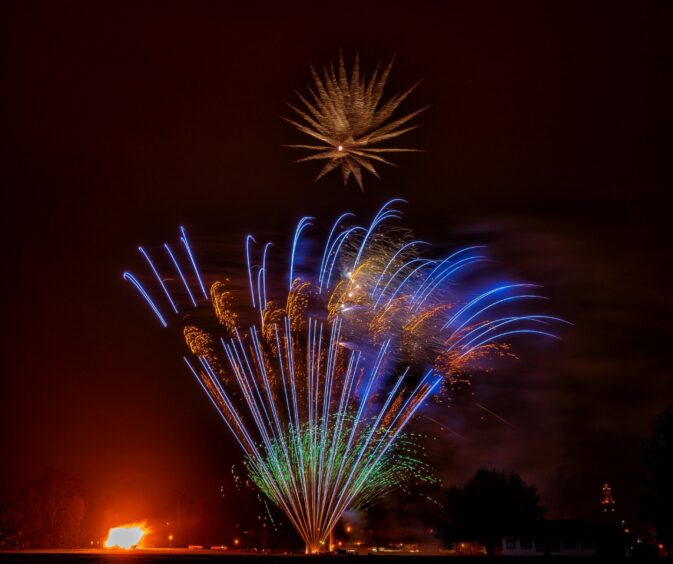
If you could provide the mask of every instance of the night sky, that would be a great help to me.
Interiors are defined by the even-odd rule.
[[[515,472],[538,486],[551,517],[588,516],[599,503],[601,483],[610,482],[620,511],[630,520],[638,511],[639,442],[651,417],[673,401],[670,205],[665,203],[673,183],[671,165],[670,2],[596,6],[585,2],[448,3],[444,2],[293,3],[141,2],[6,2],[2,8],[2,169],[4,232],[2,370],[0,374],[1,457],[0,503],[11,500],[25,483],[49,465],[80,479],[119,514],[132,519],[147,516],[175,493],[208,499],[241,456],[214,410],[179,360],[182,352],[120,276],[125,269],[139,266],[136,245],[157,245],[175,237],[180,224],[188,226],[194,247],[235,269],[242,264],[244,234],[252,232],[283,243],[301,215],[315,215],[325,224],[348,209],[367,219],[390,196],[406,197],[405,224],[444,250],[466,242],[485,242],[499,269],[511,277],[543,284],[555,313],[574,323],[556,344],[519,344],[519,358],[475,383],[475,396],[455,408],[432,411],[445,427],[427,425],[432,461],[446,484],[464,481],[481,466]],[[364,195],[353,182],[344,188],[337,173],[313,183],[319,167],[291,162],[299,156],[281,145],[306,141],[280,118],[310,80],[309,64],[322,65],[337,57],[340,48],[349,59],[358,51],[365,67],[396,56],[388,93],[423,80],[405,107],[430,106],[404,144],[426,150],[397,158],[400,168],[381,169],[382,181],[366,176]],[[477,407],[482,404],[508,424]]]

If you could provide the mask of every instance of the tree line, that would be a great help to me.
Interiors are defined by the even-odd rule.
[[[404,494],[397,499],[398,505],[393,511],[384,509],[391,500],[385,500],[369,513],[376,529],[394,531],[398,538],[404,534],[399,524],[405,512],[410,519],[414,511],[433,515],[437,533],[447,545],[458,540],[469,540],[482,544],[492,555],[503,537],[514,531],[521,531],[543,517],[544,512],[536,487],[525,483],[518,475],[483,469],[477,472],[466,484],[449,487],[432,496],[426,495],[427,503],[421,507],[405,499]],[[86,506],[81,482],[53,469],[48,469],[38,478],[30,482],[18,497],[0,510],[0,548],[64,548],[85,546],[90,542],[83,528]],[[643,515],[654,528],[658,540],[668,552],[673,551],[673,406],[669,406],[651,420],[649,433],[640,446],[645,471],[642,483]],[[280,514],[275,520],[266,503],[264,521],[268,521],[268,537],[279,533]],[[259,508],[255,508],[251,520],[259,519]],[[253,507],[249,501],[236,504],[241,507]]]

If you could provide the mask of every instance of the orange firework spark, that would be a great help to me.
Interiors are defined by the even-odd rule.
[[[379,178],[374,163],[393,164],[381,155],[385,154],[418,151],[410,148],[381,147],[380,144],[415,129],[416,125],[408,126],[409,122],[427,108],[419,109],[396,119],[391,119],[401,104],[415,88],[416,84],[404,92],[383,101],[384,88],[392,67],[392,60],[381,73],[378,66],[368,81],[360,72],[359,59],[357,55],[349,78],[343,58],[340,54],[337,73],[332,66],[323,70],[322,77],[311,67],[315,87],[309,87],[310,100],[297,93],[305,109],[289,105],[302,121],[287,119],[295,128],[321,143],[317,145],[287,145],[291,147],[308,150],[315,153],[296,162],[319,160],[326,161],[316,180],[341,165],[344,186],[352,174],[363,190],[362,168]]]

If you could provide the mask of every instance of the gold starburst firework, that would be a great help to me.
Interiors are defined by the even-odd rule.
[[[288,104],[304,123],[285,117],[296,129],[323,143],[318,145],[288,145],[288,147],[310,150],[314,153],[295,162],[326,160],[325,164],[317,176],[316,181],[340,165],[345,186],[352,174],[363,191],[362,168],[379,178],[374,162],[397,166],[381,155],[388,153],[417,152],[417,149],[377,146],[382,143],[415,129],[418,125],[406,125],[428,107],[421,108],[391,121],[393,115],[404,100],[408,97],[418,84],[383,101],[384,88],[393,64],[392,59],[382,72],[379,64],[369,79],[360,73],[359,57],[356,55],[350,77],[348,77],[343,55],[339,56],[338,73],[332,64],[323,70],[322,77],[311,67],[314,85],[308,87],[311,100],[296,92],[305,109]]]

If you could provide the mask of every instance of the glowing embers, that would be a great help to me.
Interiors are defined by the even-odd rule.
[[[110,528],[108,536],[104,544],[104,548],[113,548],[130,549],[139,547],[144,537],[151,532],[145,522],[137,522]]]

